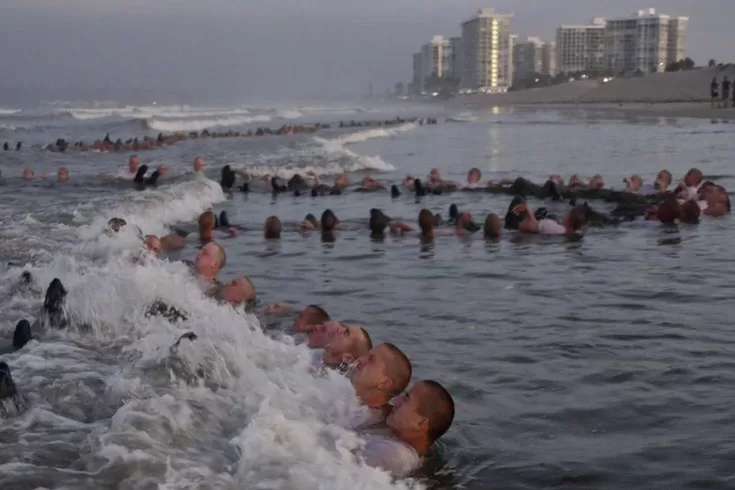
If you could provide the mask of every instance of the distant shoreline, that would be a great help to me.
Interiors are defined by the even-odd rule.
[[[659,73],[638,77],[614,79],[606,83],[590,80],[582,80],[551,86],[497,94],[462,96],[446,102],[447,107],[452,109],[481,110],[497,107],[511,107],[526,110],[557,110],[593,113],[605,117],[652,117],[697,118],[728,120],[735,119],[735,107],[711,109],[710,94],[710,84],[714,76],[721,82],[726,75],[730,80],[735,80],[735,68],[729,66],[722,69],[703,69],[680,72]],[[729,104],[733,104],[733,90],[728,96]]]
[[[712,109],[709,102],[678,102],[638,103],[634,102],[617,104],[613,103],[592,103],[568,102],[521,104],[496,104],[489,101],[485,103],[475,102],[459,106],[455,104],[449,105],[453,109],[461,108],[475,110],[489,110],[495,107],[517,109],[523,111],[556,111],[568,113],[576,113],[587,116],[593,116],[616,119],[645,118],[688,118],[718,120],[735,120],[735,107]]]

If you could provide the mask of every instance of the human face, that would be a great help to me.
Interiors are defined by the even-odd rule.
[[[344,330],[344,327],[339,322],[331,321],[326,323],[312,326],[308,334],[307,345],[311,348],[325,348],[329,345],[337,331]]]
[[[129,165],[129,172],[132,173],[137,173],[139,165],[139,158],[136,156],[132,156],[129,160],[128,167]]]
[[[204,166],[204,162],[203,158],[199,157],[198,157],[194,160],[193,164],[193,168],[195,172],[200,172],[203,170]]]
[[[389,360],[389,349],[382,344],[373,348],[366,354],[358,358],[356,365],[350,376],[351,381],[357,392],[372,389],[383,391],[389,391],[391,388],[391,382],[386,373]]]
[[[148,250],[155,255],[159,255],[161,251],[161,243],[158,238],[154,236],[149,236],[151,237],[147,237],[145,243]]]
[[[241,304],[253,298],[254,294],[250,285],[244,278],[240,277],[232,280],[222,289],[222,299],[232,304],[236,305]]]
[[[422,397],[425,396],[425,388],[422,383],[418,383],[408,392],[393,399],[393,409],[387,418],[386,423],[393,430],[399,432],[421,432],[427,429],[428,419],[419,412]]]
[[[69,173],[67,169],[65,168],[60,168],[57,173],[57,178],[60,182],[64,182],[68,181],[69,177]]]
[[[219,271],[220,258],[217,247],[211,243],[204,246],[199,252],[196,259],[195,266],[197,273],[207,278],[214,278]]]
[[[325,348],[324,360],[329,364],[350,363],[355,360],[352,353],[353,349],[357,342],[365,341],[363,332],[359,327],[340,325],[331,334],[327,345]]]

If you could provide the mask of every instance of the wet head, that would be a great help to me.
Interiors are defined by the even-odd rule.
[[[454,419],[455,409],[452,397],[444,387],[435,381],[430,380],[417,383],[405,394],[396,398],[393,402],[394,407],[386,421],[392,432],[402,440],[410,443],[420,454],[424,454],[432,444],[448,431]]]
[[[229,303],[235,306],[254,302],[256,298],[256,290],[254,284],[246,276],[238,276],[226,284],[220,291],[220,299]]]
[[[659,221],[666,224],[671,224],[676,222],[676,220],[680,218],[681,209],[678,200],[672,197],[659,204],[656,215]]]
[[[578,231],[582,228],[587,224],[587,215],[584,209],[579,207],[575,207],[570,211],[565,219],[564,225],[568,233],[573,233]]]
[[[113,217],[107,222],[107,226],[109,230],[113,231],[115,233],[119,232],[123,227],[127,225],[127,223],[124,219],[115,217]]]
[[[195,263],[195,270],[199,276],[208,281],[214,280],[218,274],[226,264],[226,254],[223,248],[218,244],[214,242],[210,242],[201,248],[197,256]]]
[[[138,171],[140,163],[138,155],[133,155],[129,158],[128,165],[128,169],[131,174],[136,174]]]
[[[657,174],[656,181],[655,185],[658,191],[663,192],[667,190],[670,186],[673,180],[672,175],[668,170],[664,169]]]
[[[418,218],[418,222],[422,235],[427,236],[432,235],[434,230],[436,226],[436,218],[434,214],[429,210],[424,208],[419,213]]]
[[[198,156],[194,159],[193,164],[193,170],[198,173],[203,171],[204,167],[204,161],[203,157],[199,156]]]
[[[309,305],[300,312],[295,321],[293,329],[297,332],[308,332],[312,326],[326,323],[330,321],[330,318],[326,311],[321,307],[317,305]]]
[[[481,171],[477,168],[473,168],[468,172],[467,181],[470,184],[475,184],[479,183],[482,177]]]
[[[60,167],[57,173],[57,178],[59,182],[65,182],[69,180],[70,175],[69,174],[69,170],[64,167]]]
[[[200,238],[204,240],[211,239],[213,230],[215,229],[216,222],[216,218],[214,213],[210,210],[204,212],[200,215],[198,219],[198,223]]]
[[[336,367],[343,363],[350,364],[360,357],[367,354],[372,347],[372,341],[366,330],[360,327],[342,324],[335,322],[337,326],[330,334],[328,338],[328,342],[324,349],[324,353],[323,360],[324,364],[330,367]]]
[[[280,219],[276,216],[271,216],[266,219],[264,226],[264,235],[265,239],[280,239],[282,228],[282,224]]]
[[[684,180],[685,185],[689,187],[695,187],[699,186],[702,182],[703,178],[702,172],[697,168],[691,168],[686,174]]]
[[[31,180],[33,179],[35,175],[32,169],[26,168],[23,172],[23,179],[26,180]]]
[[[372,348],[367,354],[360,357],[357,361],[356,367],[352,372],[350,378],[358,396],[362,402],[370,406],[381,405],[388,402],[392,398],[404,391],[410,382],[412,371],[411,363],[405,354],[396,345],[385,343]]]
[[[330,232],[335,230],[338,224],[338,220],[335,214],[329,209],[328,209],[323,212],[321,219],[321,224],[322,230],[326,232]]]
[[[496,239],[500,237],[502,226],[501,221],[498,215],[494,213],[491,213],[487,215],[483,228],[483,232],[485,237],[491,239]]]
[[[144,242],[147,250],[153,254],[157,256],[160,254],[162,247],[160,239],[154,235],[147,235]]]

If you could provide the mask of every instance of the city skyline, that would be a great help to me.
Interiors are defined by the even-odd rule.
[[[691,15],[687,53],[701,66],[711,58],[727,61],[735,38],[730,19],[735,18],[735,3],[731,0],[709,0],[694,8],[688,0],[546,0],[542,2],[521,2],[517,0],[437,0],[429,6],[419,0],[359,2],[346,3],[335,0],[316,0],[308,4],[294,0],[282,0],[276,3],[215,0],[206,3],[174,0],[116,2],[108,0],[4,0],[0,26],[6,41],[0,47],[0,54],[6,68],[0,76],[0,88],[78,89],[101,88],[111,95],[130,89],[163,94],[222,95],[239,101],[328,96],[335,94],[364,94],[369,81],[374,83],[376,94],[398,81],[409,81],[412,73],[407,58],[434,35],[459,36],[461,22],[481,7],[514,13],[514,32],[521,40],[533,35],[550,42],[557,26],[570,21],[579,22],[594,16],[619,17],[641,8],[651,7],[673,15]]]
[[[438,83],[432,85],[428,92],[475,90],[493,92],[509,90],[519,79],[527,86],[527,78],[538,83],[538,76],[552,77],[559,73],[577,73],[621,75],[642,72],[663,72],[669,66],[687,57],[687,30],[690,20],[688,16],[672,15],[649,7],[638,9],[624,16],[614,17],[594,17],[585,23],[566,22],[558,26],[553,40],[546,41],[537,36],[530,36],[522,40],[513,25],[514,14],[487,9],[478,9],[473,17],[461,23],[459,59],[454,64],[462,69],[449,69],[429,53],[425,44],[423,56],[414,55],[412,76],[409,91],[415,94],[425,93],[426,80],[446,78],[459,80],[456,86]],[[442,35],[436,35],[433,42],[449,44]],[[449,47],[449,52],[457,52],[456,48]]]

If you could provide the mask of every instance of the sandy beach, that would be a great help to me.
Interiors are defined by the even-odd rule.
[[[735,67],[728,67],[721,70],[708,68],[682,72],[653,74],[643,77],[615,79],[607,83],[592,81],[577,81],[555,86],[499,94],[462,97],[453,100],[449,103],[452,108],[477,109],[496,107],[515,107],[542,108],[590,112],[609,117],[654,117],[699,118],[730,120],[735,118],[735,108],[710,108],[710,83],[714,75],[721,81],[726,76],[731,80],[735,80]]]

